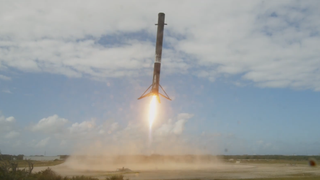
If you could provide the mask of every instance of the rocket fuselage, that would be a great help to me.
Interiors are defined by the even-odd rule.
[[[159,91],[160,78],[161,60],[162,52],[163,40],[164,24],[165,26],[164,20],[165,22],[165,14],[163,13],[159,13],[158,16],[158,22],[157,27],[158,25],[157,32],[156,47],[155,52],[155,56],[154,71],[153,76],[152,87],[151,91],[153,94],[157,94]]]
[[[166,25],[164,21],[165,21],[165,14],[163,13],[159,13],[158,16],[158,24],[155,24],[158,26],[157,31],[156,47],[155,52],[155,56],[154,69],[152,83],[149,87],[138,99],[141,99],[148,96],[155,95],[160,103],[160,95],[165,98],[169,100],[171,100],[164,90],[160,84],[160,79],[161,59],[162,53],[163,39],[164,25]],[[159,87],[162,89],[165,94],[166,95],[161,94],[159,91]],[[150,92],[148,94],[147,91],[151,88]]]

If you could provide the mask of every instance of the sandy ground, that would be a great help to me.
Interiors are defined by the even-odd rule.
[[[142,180],[147,179],[151,180],[172,179],[233,179],[252,178],[275,177],[307,176],[313,176],[315,175],[320,176],[320,167],[311,167],[307,165],[300,165],[292,166],[285,164],[235,164],[227,163],[222,165],[221,165],[210,168],[201,169],[179,170],[170,170],[140,170],[132,168],[133,172],[123,174],[125,177],[125,179],[136,180]],[[105,177],[116,174],[121,174],[117,171],[81,171],[73,169],[63,164],[55,166],[51,166],[50,168],[59,174],[65,176],[69,176],[82,175],[95,177],[101,179],[105,179]],[[40,171],[45,169],[48,167],[35,167],[34,172]]]

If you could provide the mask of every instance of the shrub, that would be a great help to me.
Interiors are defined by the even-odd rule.
[[[124,176],[122,175],[114,175],[110,177],[106,177],[106,180],[124,180]]]
[[[83,176],[75,176],[69,179],[72,180],[99,180],[96,178],[89,177]]]
[[[49,168],[46,169],[42,171],[40,171],[36,173],[29,174],[29,172],[23,169],[21,170],[19,169],[14,172],[13,171],[5,170],[0,168],[0,180],[97,180],[99,179],[95,178],[83,176],[63,177],[57,174]],[[108,179],[107,177],[107,180],[123,180],[123,176],[121,175],[117,176],[112,176]]]
[[[49,168],[48,168],[45,170],[41,171],[34,174],[31,174],[30,177],[32,177],[36,179],[37,180],[63,180],[62,176],[58,175],[53,171]]]

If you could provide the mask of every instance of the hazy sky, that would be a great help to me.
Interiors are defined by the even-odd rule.
[[[3,153],[32,155],[46,153],[46,155],[69,154],[85,148],[100,149],[117,153],[167,153],[171,154],[198,153],[225,154],[320,154],[320,1],[315,0],[301,1],[158,1],[104,1],[0,1],[0,149]],[[153,131],[153,142],[148,141],[148,109],[150,98],[136,100],[151,83],[155,50],[156,24],[159,11],[166,14],[162,68],[160,82],[173,101],[162,99]]]

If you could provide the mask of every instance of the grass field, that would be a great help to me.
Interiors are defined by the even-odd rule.
[[[63,164],[64,161],[34,161],[34,172],[44,169],[49,166],[54,171],[63,176],[69,176],[81,175],[88,176],[100,179],[104,179],[109,176],[122,174],[126,179],[133,180],[169,180],[180,179],[178,180],[187,179],[192,180],[213,179],[217,180],[228,179],[255,180],[320,180],[320,166],[310,167],[307,160],[272,160],[260,159],[252,160],[234,159],[233,161],[223,160],[224,163],[220,164],[216,167],[192,170],[180,169],[178,164],[177,169],[166,170],[154,169],[144,170],[132,165],[128,166],[124,165],[132,170],[131,172],[121,172],[107,168],[99,170],[87,169],[78,169],[74,166],[69,166],[67,163]],[[28,167],[28,165],[25,161],[21,161],[18,167]]]
[[[40,167],[49,166],[53,166],[61,164],[66,161],[60,160],[56,160],[54,161],[30,161],[33,163],[34,167]],[[28,167],[28,165],[27,161],[21,160],[17,161],[18,163],[18,167],[21,168]]]
[[[224,160],[225,163],[236,163],[234,162],[238,161],[242,164],[281,164],[298,165],[308,165],[309,162],[305,160],[243,160],[239,159],[241,160],[235,160],[231,162],[230,161]]]
[[[240,179],[243,180],[320,180],[320,176],[314,177],[306,177],[300,176],[302,177],[291,177],[275,178],[267,178],[251,179]]]

